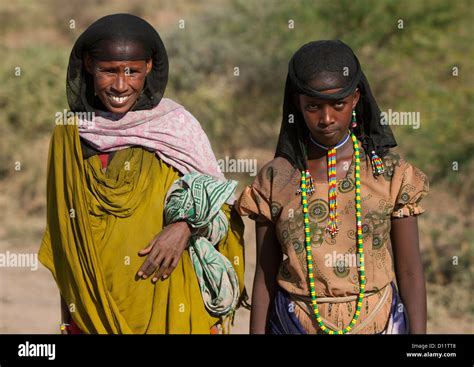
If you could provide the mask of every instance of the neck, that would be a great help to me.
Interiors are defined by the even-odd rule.
[[[308,145],[308,158],[309,160],[321,158],[323,157],[326,158],[328,151],[332,146],[328,147],[318,143],[314,139],[310,134]],[[352,144],[349,144],[349,142],[352,142],[350,136],[350,130],[348,134],[343,137],[339,143],[334,146],[337,150],[338,157],[352,156],[353,150]]]

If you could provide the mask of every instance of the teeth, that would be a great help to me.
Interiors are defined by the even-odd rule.
[[[123,97],[119,97],[111,95],[109,95],[109,98],[118,103],[124,103],[127,99],[128,101],[129,96]]]

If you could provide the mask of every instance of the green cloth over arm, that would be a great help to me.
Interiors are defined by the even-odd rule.
[[[210,176],[197,173],[189,173],[178,179],[172,186],[167,196],[165,211],[166,223],[172,223],[184,219],[191,226],[198,229],[191,235],[189,251],[200,287],[204,303],[208,311],[213,315],[222,317],[234,312],[240,297],[239,283],[237,275],[231,263],[227,258],[214,248],[228,233],[228,219],[220,208],[233,193],[237,184],[235,181],[220,181]]]

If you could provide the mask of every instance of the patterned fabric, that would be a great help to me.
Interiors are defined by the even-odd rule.
[[[131,111],[123,115],[114,114],[109,112],[96,111],[94,118],[90,121],[80,116],[78,123],[80,137],[94,148],[102,152],[109,152],[124,149],[133,146],[141,146],[156,153],[166,163],[174,167],[183,174],[195,172],[212,176],[224,182],[224,176],[219,167],[208,138],[198,122],[184,107],[169,99],[163,98],[159,104],[151,110]],[[232,205],[235,199],[232,194],[228,201]]]
[[[166,223],[172,223],[180,220],[184,220],[195,229],[190,240],[189,252],[200,287],[205,306],[212,315],[219,316],[224,316],[235,310],[240,295],[238,278],[232,265],[228,259],[214,248],[225,236],[228,229],[228,221],[221,208],[224,203],[235,190],[238,182],[229,180],[223,183],[209,176],[193,173],[184,176],[173,183],[166,197],[165,216]]]
[[[425,211],[419,203],[429,190],[428,179],[424,173],[404,160],[396,149],[391,149],[384,158],[385,173],[375,179],[373,175],[369,156],[361,148],[361,184],[362,224],[365,258],[366,292],[380,293],[394,278],[390,239],[391,219],[401,217],[420,214]],[[291,295],[309,296],[309,284],[306,266],[303,216],[300,196],[296,194],[300,181],[300,173],[286,159],[278,157],[265,165],[259,172],[252,185],[246,187],[235,205],[238,212],[258,221],[271,221],[275,226],[276,234],[284,256],[277,277],[278,284]],[[334,239],[325,233],[329,210],[327,177],[315,177],[315,193],[309,197],[308,203],[316,292],[317,297],[343,297],[357,295],[359,291],[359,279],[357,270],[356,241],[356,231],[354,161],[352,161],[344,178],[337,181],[338,206],[340,231]],[[336,304],[324,303],[320,305],[321,316],[341,328],[351,321],[357,301]],[[375,333],[383,331],[390,311],[391,297],[389,297],[379,315],[364,333]],[[377,303],[378,296],[364,298],[359,321],[363,321]],[[296,312],[307,330],[313,328],[314,315],[307,319],[306,313],[297,308]]]

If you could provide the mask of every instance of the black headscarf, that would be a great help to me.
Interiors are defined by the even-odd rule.
[[[136,16],[129,14],[113,14],[101,18],[88,27],[77,40],[71,52],[69,62],[67,74],[67,97],[70,109],[74,112],[91,112],[96,108],[101,108],[100,100],[94,95],[93,78],[86,70],[82,59],[87,51],[93,59],[110,61],[123,60],[145,60],[151,57],[153,64],[151,72],[147,75],[143,92],[131,110],[142,110],[151,109],[158,105],[164,94],[168,78],[168,59],[166,50],[160,37],[154,28],[146,21]],[[129,45],[133,44],[133,52],[131,54],[129,48],[122,54],[112,56],[109,50],[117,42]]]
[[[302,94],[321,99],[338,100],[345,98],[359,88],[360,92],[360,98],[356,106],[357,126],[353,131],[360,141],[366,153],[374,151],[380,157],[386,156],[388,149],[397,145],[389,125],[381,125],[381,112],[373,96],[368,83],[357,58],[349,46],[338,40],[334,41],[314,41],[303,46],[295,53],[289,63],[289,68],[285,88],[282,123],[275,157],[284,157],[296,168],[302,170],[307,168],[307,159],[305,146],[309,132],[302,114],[295,104],[294,94]],[[322,93],[323,88],[313,87],[318,78],[330,79],[331,83],[331,89],[342,88],[339,92],[331,94]]]

